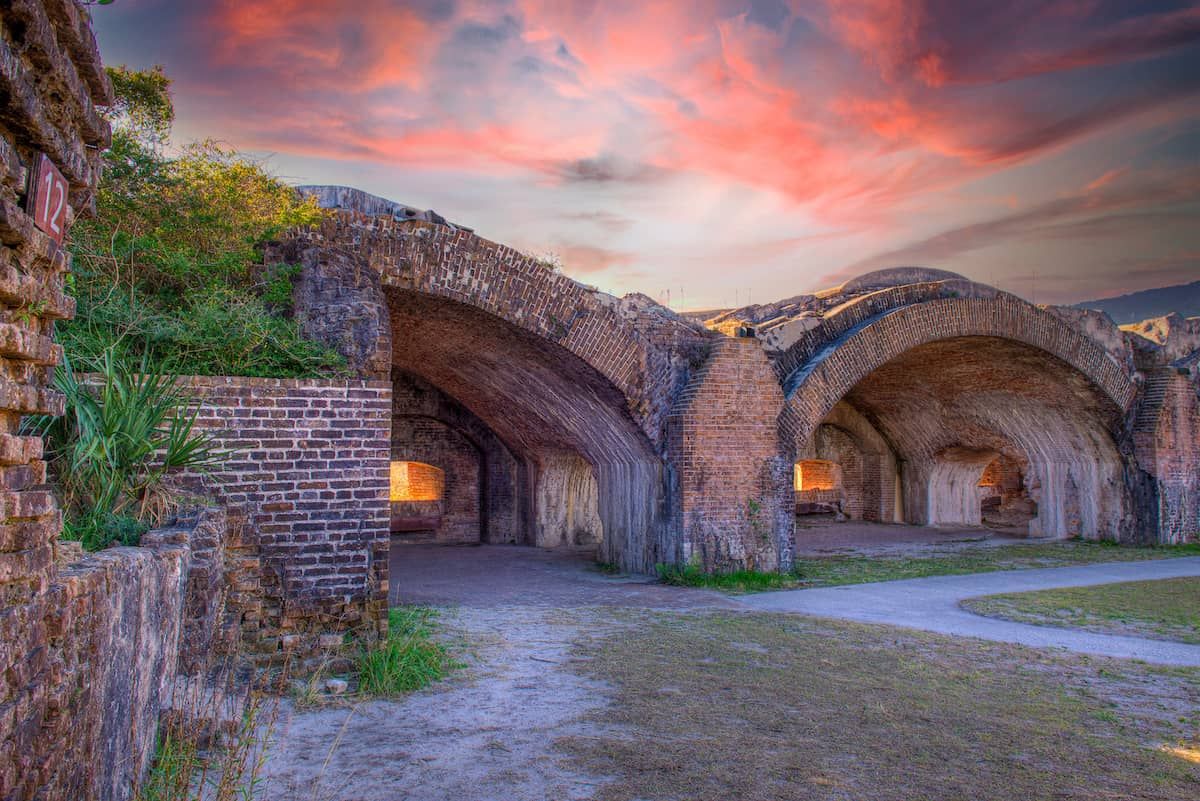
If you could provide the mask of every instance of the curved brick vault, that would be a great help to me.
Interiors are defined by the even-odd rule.
[[[700,325],[638,295],[614,298],[578,283],[536,260],[422,212],[378,201],[341,207],[316,230],[294,232],[267,258],[302,263],[296,306],[306,332],[337,345],[364,377],[391,379],[394,390],[392,457],[432,463],[438,458],[463,464],[446,484],[476,496],[445,501],[457,527],[453,538],[549,545],[601,543],[601,557],[630,570],[649,571],[658,562],[696,561],[710,568],[783,568],[791,562],[797,501],[791,468],[800,459],[833,462],[841,479],[836,504],[850,518],[942,525],[980,524],[983,505],[1037,534],[1146,541],[1177,537],[1196,515],[1191,498],[1171,488],[1194,480],[1166,475],[1164,465],[1193,467],[1200,443],[1166,447],[1146,434],[1134,442],[1132,419],[1144,433],[1174,424],[1142,402],[1146,351],[1102,315],[1035,305],[947,272],[912,268],[871,273],[827,292],[722,313]],[[1197,413],[1186,397],[1170,410],[1190,421]],[[1170,517],[1173,534],[1163,535],[1158,520]]]
[[[712,334],[636,295],[621,300],[586,287],[528,256],[447,225],[345,210],[330,216],[319,230],[295,232],[272,257],[305,265],[298,287],[302,324],[316,336],[335,342],[360,371],[381,378],[395,369],[440,393],[442,409],[459,406],[503,445],[489,456],[473,444],[482,457],[477,541],[504,541],[543,545],[600,543],[602,558],[634,571],[649,571],[657,562],[677,560],[677,547],[667,535],[670,485],[666,462],[666,421],[672,403]],[[420,460],[413,442],[415,427],[431,442],[429,453],[448,453],[451,439],[465,440],[461,425],[436,438],[429,426],[409,421],[421,415],[403,407],[409,395],[397,382],[393,418],[393,453]],[[463,541],[462,527],[448,540]],[[500,464],[507,465],[502,476],[492,475]]]
[[[1027,466],[1024,479],[1037,510],[1029,532],[1040,535],[1127,539],[1135,537],[1137,527],[1120,448],[1126,416],[1138,393],[1132,371],[1103,346],[1053,314],[993,288],[953,280],[889,288],[866,294],[834,309],[775,360],[788,398],[780,421],[783,441],[801,452],[839,404],[847,405],[867,419],[888,443],[899,466],[875,478],[874,496],[887,498],[887,486],[898,485],[894,516],[913,524],[974,525],[981,523],[979,482],[985,468],[1000,456]]]

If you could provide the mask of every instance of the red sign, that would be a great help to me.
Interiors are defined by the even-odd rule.
[[[32,179],[27,201],[27,212],[31,215],[36,226],[61,244],[65,236],[67,226],[69,185],[59,170],[45,154],[39,154],[38,161]]]

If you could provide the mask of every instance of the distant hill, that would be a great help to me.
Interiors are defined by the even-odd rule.
[[[1108,313],[1113,320],[1120,325],[1131,323],[1176,312],[1185,317],[1200,316],[1200,280],[1192,283],[1146,290],[1110,298],[1074,304],[1075,308],[1099,310]]]

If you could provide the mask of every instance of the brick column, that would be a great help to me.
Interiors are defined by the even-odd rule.
[[[791,565],[794,504],[792,460],[780,443],[778,420],[785,399],[769,361],[756,339],[727,339],[718,340],[707,363],[697,372],[677,402],[668,421],[668,446],[678,485],[675,527],[681,534],[680,559],[715,571],[747,567],[762,570],[788,569]]]

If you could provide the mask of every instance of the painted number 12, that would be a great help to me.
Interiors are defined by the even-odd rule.
[[[65,179],[51,160],[42,153],[38,163],[37,180],[28,202],[27,212],[31,214],[36,226],[61,244],[65,235],[69,186]]]
[[[55,180],[55,174],[47,172],[44,181],[46,185],[43,216],[51,232],[57,235],[62,235],[61,219],[65,204],[66,193],[64,184]],[[52,199],[55,203],[53,213],[50,212]]]

